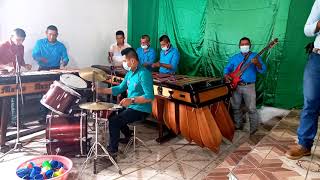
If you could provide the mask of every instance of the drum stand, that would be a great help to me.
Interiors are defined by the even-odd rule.
[[[21,153],[22,149],[26,149],[30,151],[36,151],[32,149],[27,147],[25,147],[23,146],[21,141],[20,140],[20,120],[19,103],[19,92],[21,96],[21,103],[24,104],[23,101],[22,85],[21,80],[21,73],[19,63],[16,54],[16,62],[15,60],[16,66],[15,70],[16,80],[16,111],[17,129],[17,137],[16,142],[13,148],[6,153],[4,154],[0,157],[0,161],[3,160],[2,158],[7,155],[11,153],[16,150],[20,151]],[[38,153],[42,154],[42,153],[38,151]]]
[[[105,148],[105,147],[100,144],[100,142],[98,142],[98,111],[94,111],[96,112],[93,112],[95,117],[95,142],[89,150],[87,158],[82,165],[81,168],[80,174],[82,174],[86,167],[89,159],[94,158],[93,164],[94,163],[93,169],[93,173],[96,174],[97,174],[97,170],[96,165],[98,157],[105,157],[109,158],[112,163],[117,169],[119,174],[122,175],[122,172],[120,168],[113,158]],[[98,154],[98,147],[101,147],[102,151],[103,149],[103,154]]]

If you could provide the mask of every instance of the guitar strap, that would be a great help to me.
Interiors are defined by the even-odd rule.
[[[241,65],[240,70],[242,67],[247,61],[251,53],[251,51],[248,52],[248,53],[244,58],[242,62],[243,62]]]

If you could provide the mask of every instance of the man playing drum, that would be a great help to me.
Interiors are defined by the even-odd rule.
[[[129,70],[120,85],[109,88],[98,88],[97,91],[99,93],[106,94],[110,94],[117,95],[123,92],[128,91],[128,97],[123,99],[120,103],[121,106],[127,107],[127,108],[117,113],[119,114],[114,113],[110,116],[109,121],[109,128],[110,138],[109,145],[107,148],[109,152],[112,156],[116,155],[118,151],[118,147],[120,136],[120,130],[127,138],[130,137],[130,132],[129,128],[126,124],[141,120],[144,118],[149,114],[150,114],[152,109],[151,102],[154,98],[153,87],[153,81],[151,72],[144,67],[139,65],[139,61],[138,56],[136,52],[133,48],[125,48],[121,53],[124,57],[123,64],[124,68]]]

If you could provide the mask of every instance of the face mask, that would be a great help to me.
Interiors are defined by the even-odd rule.
[[[149,47],[146,45],[141,45],[141,48],[146,49]]]
[[[168,47],[162,47],[161,49],[164,51],[168,50]]]
[[[248,45],[243,45],[245,46],[240,46],[240,51],[243,53],[248,53],[250,49],[250,46]]]
[[[131,69],[131,67],[128,67],[127,62],[123,62],[123,67],[126,71],[130,71]]]

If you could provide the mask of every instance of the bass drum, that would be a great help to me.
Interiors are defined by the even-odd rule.
[[[55,155],[55,154],[72,157],[72,156],[83,155],[87,153],[87,128],[86,124],[87,124],[85,116],[81,115],[81,111],[77,111],[76,113],[68,116],[48,115],[47,118],[46,139],[49,141],[46,146],[47,154],[51,155]],[[82,133],[82,142],[81,139],[81,131]],[[81,121],[81,116],[82,118],[82,124]]]

